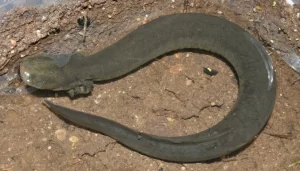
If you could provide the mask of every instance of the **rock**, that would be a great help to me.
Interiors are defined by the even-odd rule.
[[[66,130],[64,129],[59,129],[55,131],[56,138],[61,141],[64,141],[66,138]]]

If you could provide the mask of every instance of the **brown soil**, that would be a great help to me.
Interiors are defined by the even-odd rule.
[[[68,107],[100,115],[119,122],[133,128],[149,133],[168,136],[185,135],[201,131],[213,125],[222,119],[234,104],[237,96],[237,87],[234,75],[228,66],[220,60],[204,54],[188,52],[173,53],[153,62],[134,73],[116,81],[105,84],[96,84],[94,90],[90,96],[70,100],[65,93],[60,92],[56,93],[43,91],[38,91],[33,94],[17,94],[0,96],[0,170],[24,171],[35,170],[146,170],[152,171],[195,170],[299,170],[300,166],[294,163],[300,160],[300,108],[299,104],[300,90],[300,76],[281,60],[287,49],[300,47],[298,19],[296,15],[300,8],[295,5],[293,9],[282,1],[274,1],[252,0],[219,0],[211,1],[189,0],[188,11],[207,13],[226,18],[248,30],[266,46],[272,58],[276,73],[278,83],[276,104],[271,118],[263,132],[247,147],[229,156],[210,162],[187,164],[170,163],[148,157],[126,148],[106,136],[67,124],[41,104],[41,97],[48,97],[55,102]],[[183,12],[183,0],[145,0],[141,1],[133,0],[124,1],[110,0],[96,0],[86,1],[82,0],[62,5],[51,6],[45,9],[29,8],[22,8],[16,9],[3,17],[0,23],[0,73],[17,72],[18,64],[21,57],[26,57],[44,51],[51,53],[68,53],[78,50],[85,50],[86,54],[96,51],[114,42],[144,23],[157,17],[163,15]],[[77,23],[82,11],[87,11],[92,23],[87,29],[85,42],[80,34],[81,30]],[[217,76],[210,76],[203,73],[203,67],[209,67],[218,71]]]

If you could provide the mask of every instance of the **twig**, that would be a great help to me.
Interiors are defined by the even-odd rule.
[[[85,42],[86,38],[87,23],[88,23],[87,11],[82,11],[82,13],[84,21],[83,34],[82,33],[83,38],[83,42]]]
[[[290,134],[285,134],[287,135],[281,134],[272,133],[264,132],[264,134],[266,134],[270,136],[272,136],[278,138],[292,140],[292,135]]]

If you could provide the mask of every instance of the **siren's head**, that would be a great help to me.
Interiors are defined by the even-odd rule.
[[[56,59],[48,55],[42,54],[43,55],[39,55],[27,58],[21,61],[20,66],[20,73],[21,77],[25,84],[34,87],[38,89],[55,90],[59,90],[63,89],[64,86],[65,88],[66,80],[66,75],[64,72],[63,67],[58,64]]]

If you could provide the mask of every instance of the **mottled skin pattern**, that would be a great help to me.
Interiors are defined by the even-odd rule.
[[[261,131],[271,115],[274,106],[276,89],[273,67],[269,57],[264,47],[244,29],[224,19],[204,14],[174,14],[156,19],[140,27],[117,42],[93,55],[85,57],[79,54],[72,54],[68,60],[62,60],[44,55],[32,57],[24,60],[21,64],[21,74],[24,82],[31,86],[43,89],[73,91],[73,95],[77,93],[88,93],[92,88],[92,81],[107,80],[126,74],[158,56],[174,50],[189,48],[206,50],[223,56],[233,67],[239,79],[239,94],[235,105],[226,117],[216,125],[202,132],[191,135],[178,137],[162,137],[143,133],[136,131],[110,120],[97,116],[69,109],[45,100],[49,108],[62,117],[78,125],[106,134],[126,146],[143,154],[164,160],[176,162],[197,162],[220,157],[236,150],[248,143]]]

